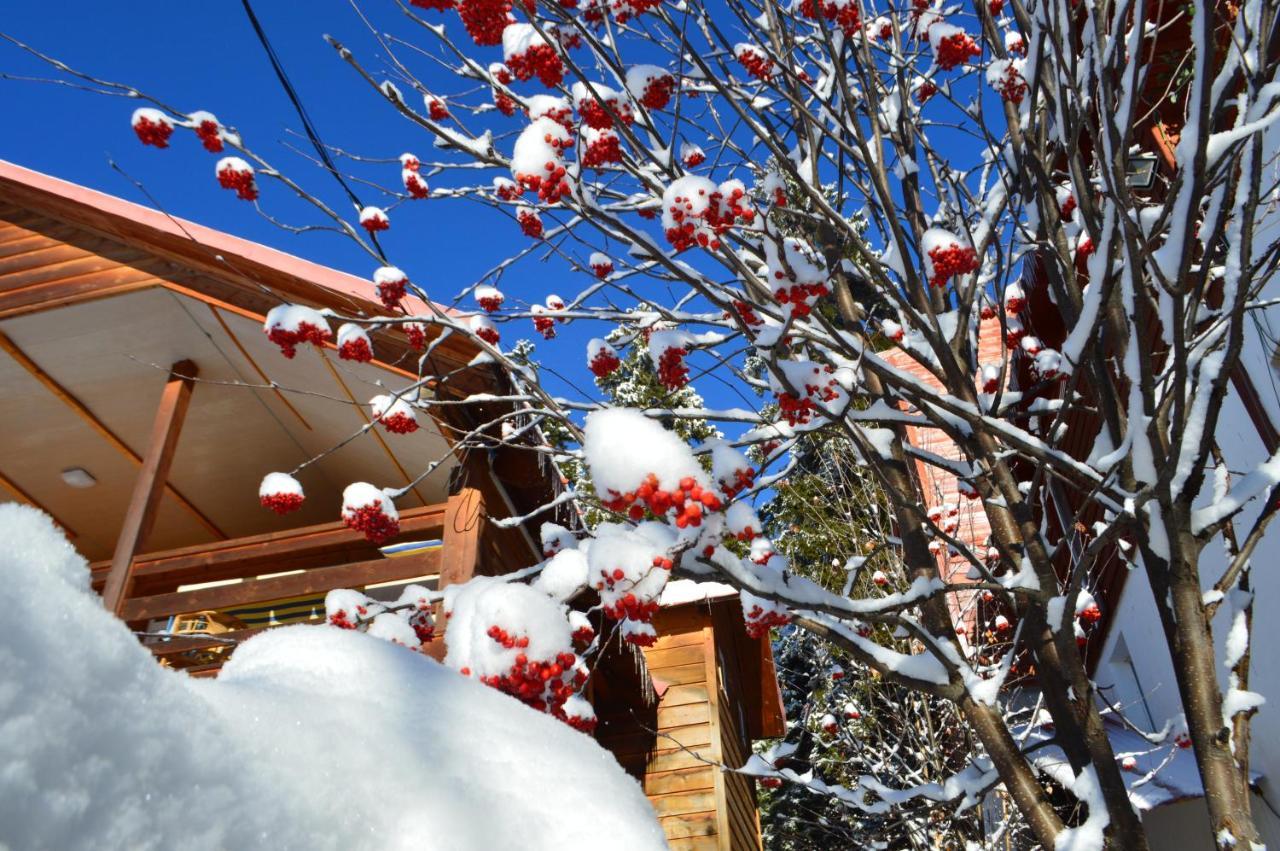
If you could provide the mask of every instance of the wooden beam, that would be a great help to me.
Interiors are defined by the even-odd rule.
[[[140,469],[126,512],[124,525],[117,542],[103,594],[104,604],[108,610],[119,614],[132,589],[132,567],[135,556],[139,554],[153,526],[175,452],[182,424],[189,404],[197,368],[190,360],[173,364],[158,406],[146,456]]]
[[[96,432],[121,453],[141,467],[144,460],[98,418],[91,410],[47,373],[4,334],[0,331],[0,348],[6,352],[55,396],[70,408]],[[166,482],[163,487],[177,501],[207,530],[219,539],[225,540],[228,536],[174,487]]]
[[[200,650],[212,649],[229,646],[229,642],[242,642],[255,635],[273,627],[261,626],[221,633],[215,636],[191,635],[182,635],[151,643],[145,645],[157,659]]]
[[[56,524],[71,538],[77,537],[76,533],[68,526],[57,518],[53,513],[13,481],[0,472],[0,486],[14,495],[20,500],[38,509],[51,517]]]
[[[484,497],[476,488],[463,487],[457,495],[449,497],[445,511],[442,560],[438,588],[469,581],[478,571],[482,538],[485,526]]]
[[[344,560],[357,561],[374,558],[378,549],[340,521],[141,555],[135,559],[133,574],[137,589],[167,586],[165,592],[183,584],[255,576],[264,573],[321,565],[300,563],[306,558],[326,558],[330,564]],[[412,534],[434,537],[442,530],[446,506],[438,505],[409,509],[399,515],[402,536]],[[96,562],[91,567],[94,588],[104,586],[111,562]]]
[[[441,550],[433,550],[414,555],[391,559],[383,558],[324,568],[318,568],[291,575],[251,580],[210,588],[140,597],[124,601],[120,611],[121,618],[127,622],[143,621],[175,614],[231,608],[244,605],[321,593],[340,588],[356,588],[379,583],[401,581],[432,574],[439,570],[442,561]]]

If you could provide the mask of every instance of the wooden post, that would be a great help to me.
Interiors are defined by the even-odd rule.
[[[153,526],[190,399],[194,378],[199,372],[195,364],[184,360],[173,365],[158,406],[147,450],[130,498],[123,525],[113,556],[103,593],[104,606],[118,616],[131,590],[133,560],[143,546]]]
[[[438,588],[465,582],[477,574],[481,552],[481,542],[485,524],[483,495],[476,488],[464,487],[456,494],[448,498],[445,511],[441,565]]]

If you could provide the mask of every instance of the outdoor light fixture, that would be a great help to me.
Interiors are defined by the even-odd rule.
[[[97,482],[95,477],[86,470],[78,467],[75,467],[66,469],[61,472],[61,477],[66,484],[72,487],[80,489],[85,489],[93,487]]]
[[[1131,189],[1148,190],[1154,185],[1157,159],[1154,154],[1142,154],[1130,157],[1127,167],[1127,178]]]

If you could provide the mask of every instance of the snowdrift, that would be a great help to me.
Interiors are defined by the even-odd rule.
[[[325,626],[293,626],[275,630],[245,643],[217,680],[196,680],[158,667],[121,622],[107,614],[89,588],[87,565],[46,516],[23,505],[0,505],[0,678],[0,848],[37,849],[265,848],[494,849],[665,848],[662,832],[639,786],[591,738],[409,650],[368,636]]]

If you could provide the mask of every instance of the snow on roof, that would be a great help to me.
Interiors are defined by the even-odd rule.
[[[663,607],[676,606],[694,602],[699,602],[739,596],[739,592],[727,584],[715,582],[701,582],[693,580],[683,579],[668,581],[659,599],[659,605]]]
[[[244,848],[255,847],[469,849],[666,848],[664,836],[640,787],[589,737],[407,649],[361,634],[324,626],[290,626],[265,633],[242,645],[217,680],[198,680],[161,668],[90,589],[87,565],[45,515],[27,506],[0,504],[0,533],[10,544],[0,551],[0,608],[7,613],[0,659],[5,681],[0,693],[0,847],[69,849],[147,847]]]

